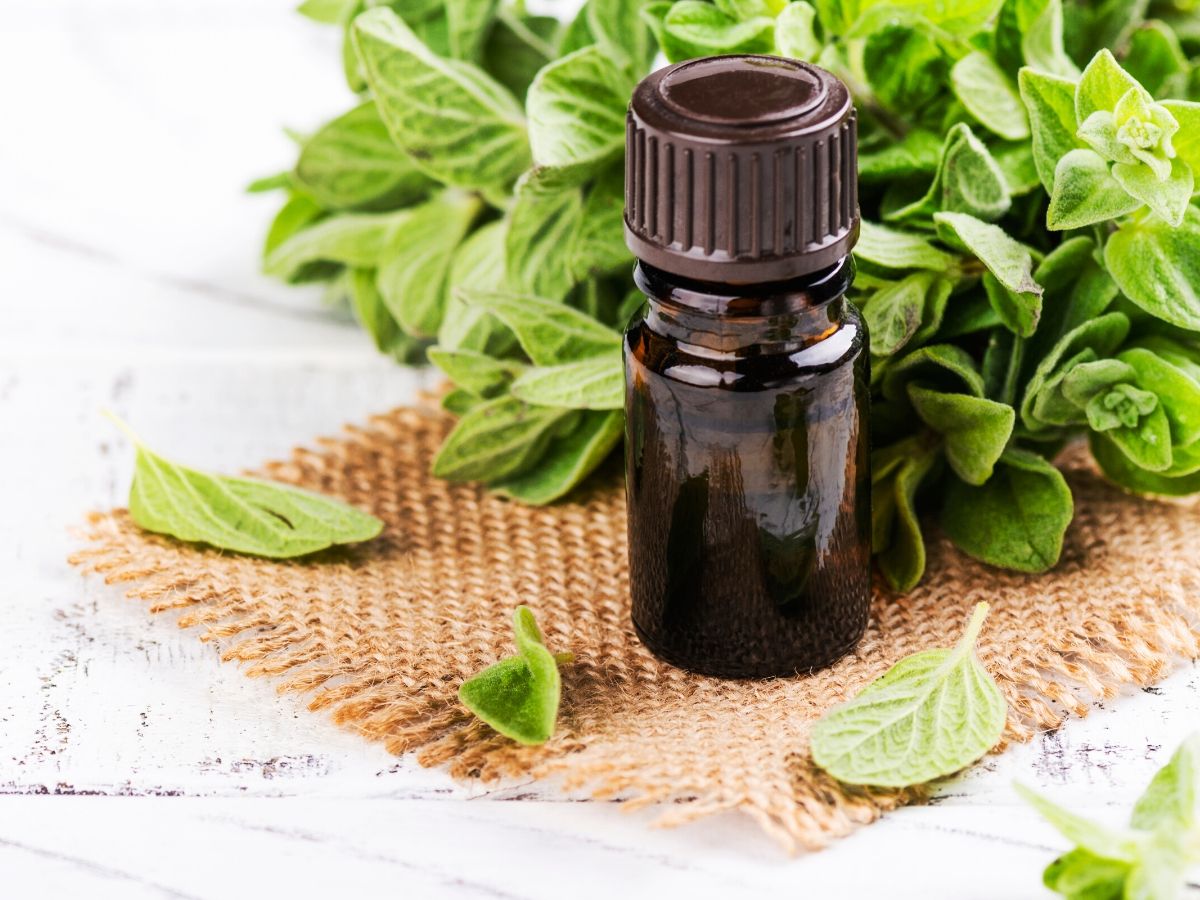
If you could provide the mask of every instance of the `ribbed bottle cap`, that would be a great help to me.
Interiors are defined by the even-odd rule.
[[[787,280],[829,267],[848,254],[858,238],[856,118],[848,88],[832,74],[808,63],[767,56],[743,55],[699,59],[667,67],[649,75],[635,89],[627,117],[625,234],[628,246],[638,258],[661,270],[697,280],[745,284]]]

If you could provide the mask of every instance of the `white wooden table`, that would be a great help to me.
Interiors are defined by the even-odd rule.
[[[1044,896],[1039,873],[1062,843],[1010,790],[1016,778],[1115,822],[1185,734],[1200,722],[1200,670],[1187,665],[1159,688],[1129,694],[944,786],[930,806],[902,810],[821,854],[786,858],[749,820],[733,814],[675,831],[648,830],[654,812],[624,813],[620,802],[585,802],[544,785],[462,786],[361,740],[219,660],[215,649],[96,580],[83,580],[63,562],[74,543],[66,529],[89,509],[123,503],[131,468],[130,450],[98,412],[112,407],[162,451],[203,466],[235,470],[407,399],[430,377],[385,363],[353,325],[323,308],[317,295],[280,287],[257,274],[257,242],[276,201],[240,192],[249,179],[287,165],[292,151],[279,126],[307,127],[350,104],[339,80],[334,37],[291,14],[292,0],[38,0],[5,7],[0,35],[0,709],[0,893],[7,897],[544,897],[739,896],[1012,898]]]

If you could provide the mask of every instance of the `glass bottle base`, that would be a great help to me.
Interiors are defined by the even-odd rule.
[[[786,663],[776,660],[762,662],[685,658],[657,644],[635,620],[630,619],[640,641],[656,658],[678,668],[700,675],[730,679],[758,679],[806,675],[831,666],[856,648],[866,630],[866,621],[851,641],[816,659],[800,658]]]

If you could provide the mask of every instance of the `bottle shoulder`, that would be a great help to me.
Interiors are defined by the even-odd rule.
[[[718,349],[663,334],[654,328],[653,317],[647,317],[648,305],[633,316],[626,330],[624,339],[625,353],[630,365],[673,381],[738,390],[774,389],[782,384],[801,382],[850,365],[866,356],[867,329],[858,310],[849,302],[839,320],[820,333],[794,336],[794,340],[771,343],[751,343]]]

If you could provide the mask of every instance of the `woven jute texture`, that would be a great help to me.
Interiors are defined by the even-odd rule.
[[[640,645],[629,623],[623,490],[615,470],[567,503],[537,510],[429,476],[430,461],[450,422],[431,406],[400,409],[262,468],[259,474],[329,493],[374,512],[388,523],[382,536],[369,544],[300,562],[271,562],[189,546],[141,532],[122,509],[92,515],[75,563],[114,582],[131,582],[130,596],[148,601],[153,611],[185,608],[180,620],[253,675],[277,678],[280,691],[304,692],[311,706],[398,754],[415,751],[424,765],[444,765],[458,778],[560,777],[568,789],[626,798],[633,806],[668,800],[663,824],[678,823],[732,808],[745,811],[788,848],[817,848],[920,794],[913,792],[849,790],[813,768],[806,747],[810,725],[828,707],[851,696],[906,653],[953,644],[977,600],[993,604],[979,650],[1010,704],[1007,740],[1026,738],[1128,685],[1153,683],[1177,660],[1200,653],[1195,626],[1200,609],[1200,508],[1132,499],[1104,485],[1079,453],[1063,460],[1078,508],[1060,564],[1048,576],[1026,577],[972,563],[935,536],[923,586],[903,598],[877,589],[869,629],[856,653],[812,676],[760,681],[727,681],[695,676],[659,662]],[[513,651],[510,613],[521,602],[533,608],[552,650],[572,650],[577,658],[563,672],[563,699],[557,735],[542,748],[519,747],[472,718],[455,698],[460,681]]]

